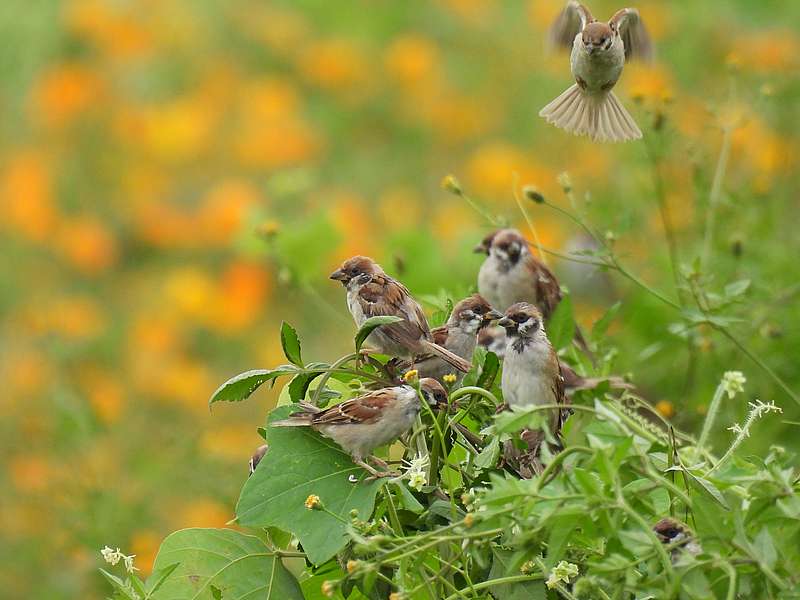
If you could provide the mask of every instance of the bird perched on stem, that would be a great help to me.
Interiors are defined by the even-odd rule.
[[[549,409],[547,426],[552,434],[557,437],[560,433],[561,427],[569,412],[566,401],[563,379],[558,358],[546,334],[541,313],[536,306],[521,301],[509,307],[499,325],[505,328],[509,337],[509,343],[505,353],[501,383],[504,402],[512,408],[539,405],[563,406],[563,409]],[[525,431],[522,435],[523,440],[527,442],[530,453],[534,459],[538,457],[539,447],[544,439],[544,434],[540,431]]]
[[[562,298],[561,288],[554,274],[539,260],[531,252],[528,242],[517,229],[502,229],[493,232],[485,237],[473,250],[477,253],[483,253],[487,255],[478,273],[478,289],[480,294],[498,310],[505,310],[513,304],[519,302],[527,302],[537,306],[545,320],[551,317]],[[580,329],[575,327],[575,341],[591,357],[591,353]]]
[[[625,61],[634,58],[650,59],[652,55],[652,43],[637,10],[633,8],[622,8],[606,23],[595,20],[586,6],[574,0],[570,0],[552,26],[550,36],[552,44],[571,48],[570,64],[575,83],[538,113],[550,123],[575,135],[587,135],[594,141],[616,142],[642,138],[640,129],[612,91],[622,72]]]
[[[367,342],[380,352],[394,357],[412,359],[417,355],[430,354],[437,356],[459,371],[468,372],[472,364],[434,342],[426,317],[421,307],[404,285],[387,275],[380,266],[369,257],[355,256],[344,262],[341,267],[331,274],[330,278],[341,282],[347,290],[347,304],[357,326],[361,327],[368,318],[381,315],[399,316],[403,321],[377,327],[367,338]]]
[[[379,472],[363,460],[368,457],[384,469],[387,465],[370,454],[375,448],[393,442],[412,427],[421,408],[417,390],[409,384],[380,389],[325,409],[302,402],[298,404],[301,410],[293,414],[289,418],[271,423],[273,427],[310,427],[335,442],[352,457],[354,462],[366,470],[374,477],[392,476],[391,472]],[[425,378],[419,381],[420,391],[430,406],[447,405],[447,393],[440,383],[433,379]]]
[[[457,303],[454,308],[446,324],[432,330],[433,341],[465,360],[471,362],[473,353],[476,346],[479,332],[495,320],[502,318],[502,314],[492,308],[488,301],[478,294],[474,294]],[[453,368],[439,356],[428,354],[415,357],[414,362],[414,367],[419,373],[420,377],[430,377],[440,380],[446,375],[453,372]],[[411,363],[407,361],[397,365],[401,372],[411,368]]]

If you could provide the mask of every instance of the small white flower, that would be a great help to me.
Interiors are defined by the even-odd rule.
[[[411,488],[417,491],[421,491],[427,482],[424,473],[414,473],[409,476],[408,485]]]
[[[727,428],[727,429],[737,435],[739,435],[743,433],[746,435],[744,436],[749,436],[749,432],[744,432],[739,424],[737,423],[736,423],[731,426]]]
[[[420,492],[427,483],[426,470],[429,464],[429,459],[426,457],[418,457],[411,460],[403,474],[392,481],[408,480],[408,487]]]
[[[571,578],[575,577],[580,573],[577,565],[562,560],[554,567],[545,583],[548,589],[552,589],[560,582],[569,583]]]
[[[139,570],[133,564],[134,559],[136,555],[131,555],[129,556],[123,556],[124,563],[126,568],[127,572],[132,574],[134,571]]]
[[[100,551],[105,561],[113,566],[117,564],[123,557],[122,553],[121,553],[119,547],[115,550],[107,546],[106,546]]]
[[[722,385],[729,398],[732,399],[738,392],[743,392],[746,379],[742,372],[738,371],[728,371],[724,373],[722,380]]]

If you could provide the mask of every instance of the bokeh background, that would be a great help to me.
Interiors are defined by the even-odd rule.
[[[744,277],[753,281],[733,330],[750,349],[800,392],[798,300],[798,130],[800,126],[800,3],[789,1],[638,2],[659,50],[656,64],[626,66],[619,91],[648,136],[648,142],[605,147],[565,135],[537,118],[538,109],[570,84],[566,55],[544,53],[544,32],[561,5],[560,0],[292,1],[4,0],[0,8],[0,305],[2,311],[0,452],[2,596],[12,598],[101,598],[106,588],[96,573],[102,545],[120,546],[146,574],[162,537],[184,526],[221,526],[229,520],[263,416],[278,391],[262,390],[242,405],[206,407],[211,392],[233,373],[283,363],[277,332],[283,318],[299,329],[307,359],[330,360],[348,349],[353,331],[340,288],[325,278],[338,261],[355,253],[372,254],[420,295],[462,294],[472,287],[481,258],[469,252],[489,227],[463,200],[441,189],[440,179],[451,172],[493,212],[523,225],[512,195],[514,183],[535,185],[551,202],[568,206],[556,177],[568,171],[581,209],[599,229],[613,231],[624,262],[650,284],[675,298],[657,203],[651,153],[663,153],[661,172],[682,263],[697,255],[724,127],[731,127],[731,151],[709,265],[712,290]],[[610,332],[617,372],[632,372],[647,398],[682,428],[694,431],[724,369],[745,371],[747,396],[776,401],[786,412],[759,424],[748,451],[796,439],[800,411],[787,395],[724,339],[702,328],[690,344],[676,333],[677,314],[619,278],[586,280],[586,273],[552,257],[549,262],[573,290],[579,321],[587,327],[618,297],[624,304]],[[575,225],[547,208],[529,205],[543,244],[562,251],[582,244]],[[743,417],[746,405],[725,405],[722,425]],[[594,0],[595,15],[609,17],[617,2]],[[715,441],[721,448],[730,436],[721,425]]]

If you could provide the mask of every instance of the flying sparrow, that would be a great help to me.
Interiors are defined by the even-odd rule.
[[[273,422],[271,426],[286,427],[308,426],[335,442],[352,457],[353,461],[375,477],[388,476],[392,473],[377,471],[364,461],[376,447],[393,442],[412,427],[421,408],[416,389],[408,384],[380,389],[324,409],[302,402],[297,405],[302,409],[283,420]],[[426,401],[433,406],[447,403],[447,393],[438,381],[428,378],[420,379],[420,389]],[[386,466],[381,460],[371,457],[374,462]]]
[[[340,268],[331,274],[330,278],[341,282],[347,290],[347,304],[357,326],[361,327],[368,318],[380,315],[390,315],[400,317],[403,321],[378,327],[370,333],[367,342],[382,353],[399,358],[413,359],[415,355],[430,354],[436,355],[458,370],[464,372],[469,371],[471,364],[433,341],[431,332],[422,308],[412,296],[406,287],[386,274],[381,267],[370,258],[356,255],[344,262]]]
[[[621,74],[625,61],[634,58],[650,59],[653,46],[637,10],[633,8],[620,9],[607,23],[595,21],[587,7],[574,0],[570,0],[552,27],[550,35],[552,44],[571,47],[570,65],[576,83],[542,109],[539,114],[550,123],[578,136],[587,134],[593,141],[616,142],[642,138],[642,133],[628,112],[621,104],[612,90]]]
[[[499,319],[504,315],[492,308],[490,304],[479,294],[474,294],[457,303],[454,308],[446,324],[432,330],[433,341],[463,359],[470,362],[476,345],[478,333],[495,320]],[[419,377],[429,377],[441,380],[443,376],[453,371],[452,367],[438,356],[428,354],[414,358],[414,367],[419,373]],[[402,371],[411,368],[411,363],[407,361],[397,366]]]
[[[527,240],[516,229],[500,229],[486,236],[473,251],[487,255],[478,273],[478,289],[480,294],[499,310],[505,310],[516,302],[528,302],[536,305],[546,320],[550,318],[562,298],[562,293],[555,275],[531,253]],[[575,327],[575,339],[579,346],[591,356],[580,329]]]

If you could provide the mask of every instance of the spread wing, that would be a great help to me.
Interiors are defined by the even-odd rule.
[[[561,300],[562,296],[560,286],[555,276],[546,266],[531,255],[527,256],[527,266],[532,278],[532,282],[536,292],[537,304],[545,320],[548,320]]]
[[[395,401],[391,389],[383,389],[340,403],[313,416],[312,425],[339,425],[359,423],[374,423],[380,416],[385,407]]]
[[[380,327],[381,332],[397,343],[408,348],[413,348],[418,344],[420,339],[430,339],[431,333],[425,316],[420,305],[414,300],[407,288],[400,283],[388,277],[378,278],[360,288],[358,300],[365,317],[369,317],[381,315],[390,315],[402,317],[404,321]]]
[[[585,6],[574,0],[570,0],[554,22],[550,29],[549,36],[549,42],[552,47],[561,47],[572,48],[573,43],[576,35],[583,30],[586,24],[595,21],[590,12]]]
[[[610,19],[609,24],[612,28],[618,30],[624,45],[626,60],[635,59],[642,59],[646,61],[652,60],[653,54],[653,46],[649,35],[637,9],[633,8],[625,8],[620,10]]]

